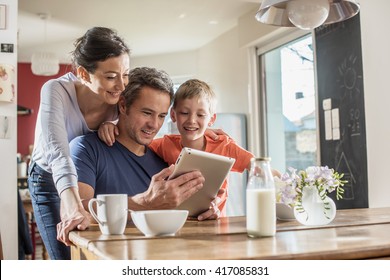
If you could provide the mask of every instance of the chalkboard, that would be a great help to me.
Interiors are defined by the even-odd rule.
[[[344,187],[344,199],[338,201],[334,199],[339,209],[360,208],[368,208],[368,190],[367,167],[366,133],[364,102],[362,55],[361,42],[360,19],[359,14],[345,21],[317,28],[315,32],[315,44],[317,72],[320,143],[320,149],[321,165],[326,165],[345,175],[345,179],[349,181]]]

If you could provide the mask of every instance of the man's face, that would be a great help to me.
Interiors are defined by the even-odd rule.
[[[126,110],[124,99],[122,97],[119,103],[121,113],[118,125],[120,130],[118,140],[123,144],[127,143],[136,149],[141,148],[143,149],[145,145],[149,145],[161,127],[168,112],[170,104],[170,98],[168,93],[148,87],[143,87],[137,100],[135,100],[131,106]]]

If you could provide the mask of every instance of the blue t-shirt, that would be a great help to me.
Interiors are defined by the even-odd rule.
[[[141,156],[137,156],[117,141],[111,147],[107,145],[99,139],[97,133],[91,133],[91,134],[80,136],[72,140],[70,144],[70,149],[72,158],[76,167],[79,182],[85,183],[91,186],[95,189],[95,197],[99,194],[105,194],[124,193],[133,196],[147,190],[151,181],[151,177],[168,166],[163,160],[147,147],[145,155]]]

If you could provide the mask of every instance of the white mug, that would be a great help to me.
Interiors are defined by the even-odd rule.
[[[97,196],[97,198],[94,198],[89,201],[88,206],[89,210],[91,214],[99,224],[99,227],[102,233],[106,235],[115,234],[123,234],[127,223],[128,211],[128,199],[127,194],[102,194]],[[97,215],[93,208],[93,203],[96,202],[97,206]]]

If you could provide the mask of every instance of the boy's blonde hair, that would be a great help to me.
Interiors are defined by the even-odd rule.
[[[196,79],[190,79],[180,85],[176,92],[174,96],[172,108],[176,109],[177,104],[180,100],[196,98],[205,98],[209,104],[209,108],[210,114],[214,114],[216,110],[216,105],[217,101],[216,96],[214,92],[208,84],[200,80]]]

